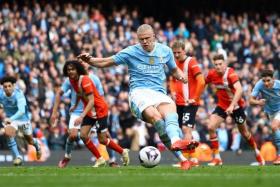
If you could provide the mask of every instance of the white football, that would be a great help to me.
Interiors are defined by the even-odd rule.
[[[161,159],[161,155],[160,151],[156,148],[152,146],[147,146],[143,148],[142,148],[139,153],[139,157],[140,163],[141,165],[147,168],[152,168],[158,165]]]

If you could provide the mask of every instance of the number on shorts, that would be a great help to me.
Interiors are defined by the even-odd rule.
[[[185,123],[188,121],[189,121],[190,117],[190,113],[184,113],[183,116],[182,120],[184,124]]]

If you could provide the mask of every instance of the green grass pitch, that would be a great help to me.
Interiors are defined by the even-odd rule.
[[[20,167],[0,167],[0,187],[29,187],[33,186],[40,187],[84,187],[88,186],[93,187],[111,187],[115,186],[124,187],[194,187],[198,186],[203,187],[256,187],[260,186],[275,187],[280,186],[280,167],[276,166],[266,166],[262,167],[252,166],[225,166],[213,167],[201,166],[188,171],[182,171],[176,168],[172,168],[171,166],[159,166],[151,169],[147,169],[140,166],[132,166],[116,168],[111,168],[107,167],[101,168],[95,168],[83,166],[70,166],[64,169],[60,169],[54,166],[45,167],[41,166],[35,167],[24,166]]]

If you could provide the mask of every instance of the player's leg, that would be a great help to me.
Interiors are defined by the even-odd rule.
[[[198,146],[198,142],[185,140],[186,139],[182,140],[182,131],[179,126],[178,119],[178,115],[176,111],[176,106],[174,102],[169,102],[171,103],[164,102],[157,106],[157,108],[161,116],[163,116],[165,124],[165,130],[167,134],[171,140],[172,145],[171,148],[173,150],[191,150]]]
[[[116,161],[116,152],[112,149],[106,146],[107,151],[109,156],[109,166],[112,167],[119,167],[118,163]],[[116,142],[117,142],[117,135],[116,133],[111,131],[108,128],[107,135],[109,138]]]
[[[99,127],[97,128],[98,138],[99,142],[109,148],[112,149],[122,155],[123,165],[126,166],[128,165],[130,161],[129,156],[128,149],[123,149],[120,145],[116,143],[111,139],[108,131],[107,116],[106,117],[99,119],[98,118],[98,123]]]
[[[22,161],[23,159],[19,152],[17,144],[15,140],[16,132],[18,128],[17,124],[13,123],[12,124],[4,126],[4,131],[5,135],[7,138],[7,143],[8,147],[11,151],[14,158],[13,163],[16,166],[22,165]]]
[[[67,165],[71,159],[71,154],[73,149],[74,143],[76,140],[80,138],[79,135],[80,125],[78,126],[74,126],[74,122],[79,116],[80,115],[71,114],[69,122],[69,126],[68,135],[66,142],[65,149],[65,154],[63,159],[59,161],[58,166],[59,168],[63,168],[67,166]]]
[[[274,143],[277,149],[277,157],[275,161],[272,163],[275,165],[280,165],[280,114],[277,114],[274,119],[273,119],[271,123],[271,127],[273,132]]]
[[[87,116],[83,119],[83,121],[81,125],[80,133],[80,137],[84,143],[85,145],[91,152],[96,158],[96,162],[94,166],[92,167],[96,167],[105,166],[106,164],[106,162],[104,158],[103,158],[98,150],[89,137],[89,134],[90,130],[92,127],[96,122],[94,119]]]
[[[210,145],[214,155],[214,159],[207,165],[212,166],[222,165],[222,161],[219,150],[219,144],[218,137],[216,131],[217,127],[223,122],[227,115],[226,114],[223,109],[219,108],[221,107],[216,107],[214,111],[210,116],[208,127],[210,141]]]
[[[256,159],[259,165],[265,165],[265,161],[261,155],[257,145],[254,139],[254,138],[248,128],[246,121],[246,115],[244,111],[244,109],[240,108],[236,109],[238,110],[234,110],[232,116],[235,121],[235,122],[238,126],[239,131],[244,139],[246,140],[249,145],[255,152]]]
[[[29,144],[34,146],[36,150],[36,154],[37,160],[41,160],[40,159],[42,155],[42,153],[41,149],[40,144],[37,138],[34,138],[32,135],[32,126],[30,122],[26,122],[24,123],[19,125],[19,130],[21,130],[23,132],[25,140],[29,143]]]
[[[198,106],[191,105],[189,106],[184,106],[182,111],[181,109],[182,114],[180,115],[179,114],[179,109],[178,111],[178,115],[182,117],[181,118],[181,120],[179,117],[179,125],[181,126],[184,138],[189,141],[193,141],[192,132],[195,126],[195,119],[196,113],[198,109]],[[199,166],[199,164],[198,160],[195,156],[195,149],[187,151],[187,155],[190,160],[192,164],[192,166]],[[177,108],[178,110],[178,107]]]

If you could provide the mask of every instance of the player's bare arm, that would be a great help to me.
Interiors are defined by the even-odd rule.
[[[265,99],[257,99],[256,97],[252,96],[249,98],[249,101],[250,105],[257,105],[264,106],[266,101]]]
[[[61,97],[63,94],[64,93],[63,90],[62,90],[59,88],[58,87],[56,92],[55,99],[55,100],[53,108],[51,117],[50,118],[50,124],[53,126],[55,126],[55,122],[57,118],[57,112]]]
[[[186,78],[181,70],[177,67],[173,69],[172,69],[171,73],[173,77],[174,77],[178,80],[184,82],[182,83],[187,83],[188,82],[187,78]]]
[[[92,57],[89,53],[84,53],[80,54],[77,58],[87,63],[92,66],[100,68],[109,67],[114,66],[112,65],[116,65],[114,59],[112,57],[102,58],[96,58]]]
[[[234,108],[234,107],[238,105],[238,101],[241,99],[243,91],[242,92],[242,87],[240,81],[238,81],[234,83],[233,87],[235,88],[235,92],[233,98],[229,107],[227,108],[226,113],[232,114],[231,113],[233,112]]]
[[[74,125],[76,126],[81,124],[83,120],[83,119],[87,114],[94,106],[94,97],[92,93],[88,95],[87,94],[87,98],[88,102],[84,110],[80,116],[80,117],[75,120]]]

